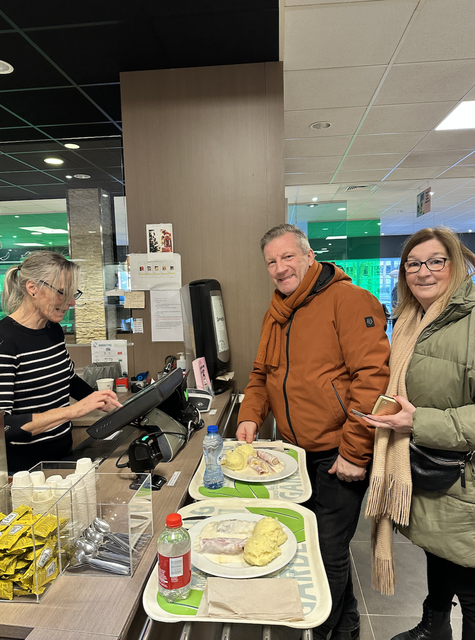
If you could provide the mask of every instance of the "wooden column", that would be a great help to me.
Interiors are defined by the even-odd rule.
[[[175,251],[182,255],[183,284],[202,278],[215,278],[221,283],[231,349],[231,368],[235,371],[238,388],[244,389],[257,349],[262,319],[268,307],[272,290],[259,247],[259,240],[270,227],[285,221],[283,129],[283,78],[282,63],[269,63],[122,73],[121,78],[122,111],[124,132],[124,159],[130,252],[146,253],[145,224],[150,223],[173,223]],[[135,317],[144,317],[144,334],[134,334],[136,370],[148,369],[152,373],[162,368],[165,356],[182,350],[182,343],[151,343],[149,299],[147,294],[147,309],[134,312]]]

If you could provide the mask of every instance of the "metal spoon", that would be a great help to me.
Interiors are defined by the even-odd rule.
[[[109,545],[107,542],[107,537],[103,534],[96,530],[89,527],[85,530],[84,534],[87,540],[93,544],[99,549],[103,547],[110,551],[115,552],[122,555],[130,556],[130,550],[124,543],[120,546],[111,539]]]
[[[121,575],[130,575],[130,569],[122,564],[115,562],[110,562],[97,559],[87,555],[84,550],[77,548],[76,558],[78,562],[84,564],[88,564],[93,567],[102,570],[104,570]]]
[[[127,556],[111,552],[108,552],[98,548],[91,542],[82,538],[79,538],[76,543],[76,547],[84,550],[87,555],[102,560],[108,560],[120,563],[126,565],[130,565],[129,559]]]
[[[104,520],[97,517],[92,522],[93,526],[96,530],[104,535],[110,539],[116,544],[120,547],[127,551],[130,551],[130,546],[115,535],[111,531],[110,525]]]

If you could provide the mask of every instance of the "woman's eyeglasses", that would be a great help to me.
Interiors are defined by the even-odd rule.
[[[418,261],[414,260],[405,262],[404,265],[405,271],[408,273],[417,273],[421,268],[424,264],[428,270],[432,272],[437,272],[443,270],[448,259],[446,258],[433,258],[426,261]]]
[[[48,283],[42,280],[38,280],[40,282],[56,292],[62,296],[64,295],[64,291],[62,291],[54,287]],[[83,293],[82,291],[78,289],[73,295],[73,299],[77,300],[81,297]]]

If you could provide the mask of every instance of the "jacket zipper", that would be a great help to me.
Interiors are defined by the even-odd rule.
[[[334,390],[336,396],[345,415],[348,420],[348,414],[344,405],[333,383],[334,382],[331,382],[333,390]]]
[[[289,372],[289,335],[295,312],[295,309],[290,317],[289,324],[286,331],[286,360],[287,358],[286,371],[283,383],[283,392],[285,404],[286,414],[287,419],[289,427],[292,433],[296,446],[299,446],[298,441],[293,428],[290,416],[289,403],[286,389],[286,385]]]

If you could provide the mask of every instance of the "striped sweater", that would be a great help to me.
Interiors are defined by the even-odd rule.
[[[79,400],[85,397],[92,392],[92,388],[75,375],[73,364],[66,349],[61,325],[49,322],[45,328],[37,330],[24,327],[8,317],[0,321],[0,410],[5,411],[5,431],[8,468],[10,472],[27,469],[42,461],[59,460],[68,453],[72,446],[71,425],[70,421],[34,436],[20,427],[32,420],[32,414],[68,406],[70,395]]]

